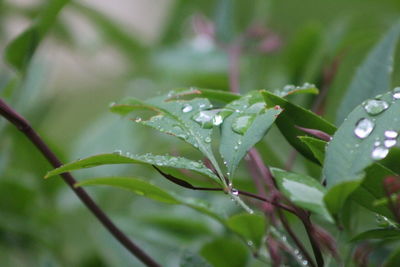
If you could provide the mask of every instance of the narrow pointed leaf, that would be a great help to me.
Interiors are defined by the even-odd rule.
[[[120,188],[128,190],[133,192],[138,195],[146,197],[157,201],[166,203],[171,204],[180,204],[180,201],[171,194],[156,186],[146,181],[135,178],[127,177],[108,177],[104,178],[98,178],[88,179],[84,181],[77,184],[77,187],[83,186],[96,185],[106,185]]]
[[[285,86],[281,89],[275,89],[273,92],[273,94],[278,96],[281,97],[285,97],[289,95],[301,93],[316,94],[320,93],[319,92],[319,91],[314,84],[306,83],[305,82],[302,86],[288,85]]]
[[[303,136],[304,132],[298,129],[297,126],[319,130],[331,135],[335,133],[336,127],[321,117],[308,110],[305,109],[267,91],[262,91],[264,99],[268,106],[279,105],[284,110],[281,115],[277,118],[276,123],[280,131],[286,139],[299,153],[318,164],[320,162],[315,157],[312,151],[308,147],[308,146],[298,139],[298,136]]]
[[[384,240],[391,239],[400,240],[400,230],[398,229],[394,229],[388,228],[384,229],[380,228],[378,229],[368,230],[368,231],[360,233],[351,239],[351,242],[356,242],[364,240],[375,239]]]
[[[137,164],[154,165],[163,168],[168,168],[187,169],[212,179],[217,182],[219,182],[219,178],[209,169],[202,163],[194,161],[181,157],[175,157],[167,155],[155,155],[151,154],[141,155],[124,155],[117,153],[113,153],[109,154],[101,154],[82,159],[66,164],[47,173],[46,178],[60,174],[65,172],[104,165],[115,164]]]
[[[313,137],[307,136],[299,136],[298,138],[305,144],[306,144],[313,154],[314,156],[319,162],[321,164],[323,163],[325,156],[325,151],[327,144],[328,143],[324,141]]]
[[[400,101],[394,98],[395,92],[390,92],[380,97],[381,101],[385,101],[384,109],[378,114],[372,115],[367,107],[369,102],[360,105],[353,110],[334,135],[332,140],[327,147],[323,171],[325,177],[327,182],[327,186],[330,190],[327,194],[326,200],[330,202],[330,212],[338,212],[343,202],[361,183],[364,177],[368,183],[363,185],[367,190],[373,193],[374,197],[381,198],[384,193],[382,189],[382,181],[385,176],[392,175],[394,173],[376,162],[386,156],[391,146],[396,144],[397,137],[389,137],[397,134],[400,130]],[[340,191],[341,201],[334,200],[338,195]],[[364,171],[369,165],[368,171]]]
[[[195,210],[208,216],[216,220],[224,225],[226,220],[224,219],[210,208],[207,204],[198,200],[186,198],[181,196],[176,195],[158,187],[158,186],[151,184],[150,182],[135,178],[129,177],[106,177],[104,178],[96,178],[88,179],[84,181],[77,184],[76,187],[82,186],[103,185],[115,187],[131,191],[138,195],[143,196],[161,202],[169,204],[178,204],[183,205]]]
[[[228,177],[232,177],[239,163],[251,148],[263,138],[270,128],[275,120],[282,111],[282,109],[278,107],[267,109],[259,92],[258,91],[249,94],[227,105],[225,109],[233,111],[230,116],[226,117],[222,125],[220,146],[219,150],[226,164],[228,175]]]
[[[391,77],[393,69],[393,61],[396,45],[398,41],[400,33],[400,23],[396,23],[368,55],[357,71],[338,110],[337,122],[341,123],[344,119],[360,102],[364,100],[386,92],[389,90],[391,83]]]
[[[289,172],[276,168],[270,168],[279,189],[283,194],[285,196],[295,204],[301,207],[316,213],[322,216],[329,221],[333,221],[331,217],[325,206],[323,199],[325,192],[325,188],[315,179],[311,177],[305,175]]]

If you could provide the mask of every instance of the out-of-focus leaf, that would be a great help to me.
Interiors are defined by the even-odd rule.
[[[286,100],[267,91],[261,91],[268,106],[279,105],[284,110],[281,115],[277,118],[276,123],[280,131],[291,145],[304,156],[318,164],[320,162],[315,157],[313,153],[306,144],[299,140],[298,136],[303,136],[304,132],[295,127],[297,126],[320,130],[332,136],[336,129],[335,126],[312,112],[294,104]]]
[[[216,220],[222,224],[225,224],[225,220],[223,218],[213,211],[207,205],[200,201],[186,198],[176,195],[158,187],[146,181],[140,179],[129,177],[107,177],[103,178],[96,178],[88,179],[84,181],[77,184],[76,186],[82,186],[103,185],[115,187],[120,188],[131,191],[138,195],[144,196],[151,199],[161,202],[169,204],[178,204],[186,206],[191,208],[212,218]]]
[[[360,102],[364,100],[386,92],[389,90],[391,82],[391,76],[393,69],[393,61],[396,45],[398,41],[400,33],[400,23],[396,23],[390,30],[369,54],[357,71],[338,110],[337,118],[337,122],[341,123],[344,119]]]
[[[211,267],[211,266],[204,258],[199,255],[196,254],[189,251],[185,251],[182,256],[179,267]]]
[[[186,158],[166,155],[155,155],[151,154],[141,155],[123,155],[118,152],[109,154],[100,154],[82,159],[66,164],[47,173],[46,178],[57,175],[62,173],[80,169],[94,167],[102,165],[115,164],[137,164],[154,165],[160,167],[161,169],[170,167],[173,168],[190,170],[210,178],[219,183],[220,181],[218,177],[208,168],[201,162],[192,161]]]
[[[384,229],[380,228],[378,229],[368,230],[357,235],[351,239],[351,242],[356,242],[364,240],[374,239],[385,240],[391,239],[398,240],[400,239],[400,230],[396,229]]]
[[[336,207],[328,207],[332,213],[338,212],[339,204],[347,198],[348,194],[352,192],[360,183],[365,175],[365,169],[376,161],[385,157],[389,151],[388,142],[394,142],[396,145],[396,138],[386,137],[392,130],[395,135],[400,129],[400,101],[393,101],[393,96],[396,92],[389,92],[382,96],[380,101],[383,106],[387,108],[382,110],[380,114],[371,115],[371,111],[367,112],[368,106],[372,103],[367,102],[355,108],[334,135],[332,140],[327,147],[323,170],[324,175],[326,179],[328,188],[340,193],[340,201],[334,200],[333,196],[330,202]],[[378,164],[374,164],[371,170],[377,173],[374,175],[383,179],[382,175],[390,175],[386,168]],[[382,188],[382,184],[376,184],[372,187],[364,184],[367,190],[372,191]],[[381,180],[375,177],[375,181],[381,181]],[[377,194],[375,196],[379,198],[381,196]],[[374,181],[370,178],[369,181]]]
[[[71,1],[67,0],[50,0],[46,5],[40,13],[33,24],[9,44],[8,45],[5,50],[5,58],[8,63],[16,69],[21,72],[25,70],[37,48],[44,37],[51,27],[55,22],[59,13],[64,6]]]
[[[400,265],[400,249],[396,249],[388,258],[384,263],[383,266],[386,267],[396,267]]]
[[[246,242],[250,245],[254,244],[257,248],[260,247],[266,228],[266,224],[265,217],[257,214],[241,213],[243,214],[238,214],[231,217],[227,220],[227,224],[231,230],[237,233],[244,238]]]
[[[323,199],[325,191],[325,188],[315,179],[311,177],[305,175],[288,172],[280,169],[274,168],[270,168],[279,189],[285,196],[295,204],[301,207],[316,213],[323,216],[326,220],[332,221],[331,217],[325,206]]]
[[[210,262],[213,266],[224,267],[241,267],[246,266],[248,259],[248,251],[246,247],[242,243],[235,239],[225,238],[220,238],[213,241],[203,246],[201,250],[201,255]]]
[[[124,189],[129,190],[137,194],[157,201],[166,203],[171,204],[180,204],[180,201],[172,195],[160,188],[146,181],[141,180],[136,178],[126,177],[108,177],[106,178],[98,178],[88,179],[84,181],[77,184],[77,187],[83,186],[96,185],[107,185]]]
[[[124,31],[122,26],[113,21],[105,15],[98,11],[88,6],[83,4],[77,1],[71,3],[75,10],[83,15],[92,22],[95,27],[99,30],[108,41],[114,43],[121,50],[127,55],[133,58],[137,61],[145,55],[145,47],[140,41],[130,34]]]
[[[262,139],[282,110],[281,108],[277,107],[267,109],[263,100],[259,92],[255,91],[227,105],[225,109],[232,111],[231,115],[224,119],[221,132],[221,138],[219,150],[226,164],[228,177],[233,177],[235,171],[240,161],[254,145]]]
[[[327,142],[313,137],[307,136],[299,136],[298,138],[305,144],[306,144],[313,154],[314,156],[319,162],[321,164],[323,163],[325,156],[325,150],[327,143]]]

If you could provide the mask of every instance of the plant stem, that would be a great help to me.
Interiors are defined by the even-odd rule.
[[[76,181],[70,173],[64,173],[60,175],[63,179],[70,187],[78,197],[95,216],[103,225],[123,246],[140,260],[144,264],[151,267],[159,267],[160,265],[156,262],[139,247],[128,238],[111,220],[92,199],[82,187],[75,188]],[[15,111],[0,98],[0,114],[11,123],[27,137],[43,155],[54,168],[56,168],[62,165],[61,161],[57,157],[30,125],[27,120]]]

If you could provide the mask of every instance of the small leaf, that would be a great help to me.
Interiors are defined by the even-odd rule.
[[[89,168],[103,165],[114,164],[137,164],[154,165],[163,168],[168,168],[168,167],[180,169],[187,169],[212,179],[216,182],[220,182],[219,178],[201,162],[192,161],[182,157],[175,157],[167,155],[155,155],[151,154],[141,155],[124,155],[117,153],[112,153],[110,154],[101,154],[82,159],[66,164],[47,173],[46,178],[57,175],[62,173],[85,168]]]
[[[146,197],[157,201],[166,203],[171,204],[180,204],[181,202],[173,196],[167,192],[154,185],[150,184],[149,182],[134,178],[126,177],[108,177],[106,178],[95,178],[86,180],[77,184],[76,183],[76,187],[93,185],[106,185],[110,186],[117,187],[131,191],[138,195]]]
[[[389,90],[391,83],[391,78],[393,66],[393,59],[397,42],[400,34],[400,23],[398,23],[392,27],[384,37],[368,55],[357,71],[338,110],[337,122],[341,123],[344,119],[360,102],[364,100],[386,92]]]
[[[325,188],[315,179],[311,177],[305,175],[288,172],[280,169],[274,168],[270,168],[279,189],[283,194],[285,196],[295,204],[301,207],[316,213],[324,217],[329,221],[333,221],[327,210],[324,203],[323,199],[325,192]]]
[[[69,0],[51,0],[53,1],[48,1],[47,5],[42,10],[38,16],[33,24],[10,43],[8,45],[5,49],[5,58],[8,63],[16,69],[21,72],[25,70],[37,48],[44,37],[51,27],[54,25],[58,15],[61,10],[66,4],[70,2]]]
[[[313,154],[314,156],[319,162],[321,164],[323,163],[325,156],[325,149],[327,144],[328,143],[322,140],[307,136],[299,136],[298,138],[305,144],[306,144]]]
[[[267,91],[262,91],[264,99],[268,106],[278,105],[285,111],[276,119],[276,124],[281,132],[289,143],[300,153],[307,158],[318,164],[318,159],[316,159],[312,151],[308,147],[308,146],[299,140],[298,137],[304,135],[303,131],[299,130],[296,126],[307,128],[316,129],[324,132],[332,136],[336,129],[336,127],[321,117],[308,110],[287,101],[287,100],[277,96]]]
[[[225,119],[221,131],[220,152],[226,164],[228,175],[228,177],[232,177],[238,165],[241,160],[253,146],[261,140],[271,127],[277,116],[281,113],[282,109],[278,107],[267,109],[259,92],[255,91],[229,104],[224,108],[233,112]]]
[[[238,240],[230,238],[219,238],[203,246],[201,250],[201,255],[210,262],[212,266],[225,267],[241,267],[246,266],[248,259],[248,251],[246,247]]]
[[[251,214],[244,213],[238,214],[233,216],[228,219],[227,224],[231,230],[237,233],[244,238],[247,243],[251,245],[254,244],[257,248],[260,247],[262,240],[266,230],[266,224],[265,217],[257,214]]]
[[[389,229],[383,229],[379,228],[379,229],[368,230],[357,235],[351,239],[351,242],[356,242],[364,240],[374,239],[385,240],[391,239],[398,240],[400,239],[400,230],[388,228]]]

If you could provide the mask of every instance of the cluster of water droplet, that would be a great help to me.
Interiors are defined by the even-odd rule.
[[[372,160],[380,160],[386,157],[389,153],[389,149],[397,144],[398,131],[392,130],[386,130],[384,133],[384,137],[383,141],[378,140],[380,139],[375,140],[371,155]],[[387,101],[380,99],[380,95],[375,99],[366,100],[362,105],[364,109],[369,115],[374,116],[380,114],[386,110],[391,106]],[[374,119],[366,118],[362,118],[357,122],[355,126],[354,133],[358,138],[363,139],[367,138],[371,134],[375,127]],[[400,87],[396,87],[392,92],[392,97],[394,101],[400,99]]]
[[[308,83],[304,83],[303,85],[299,86],[291,85],[287,85],[285,86],[281,89],[275,89],[273,92],[274,94],[278,96],[283,97],[295,91],[311,89],[309,88],[315,88],[315,85]]]
[[[303,256],[298,249],[295,249],[294,252],[296,258],[298,258],[296,259],[300,261],[303,266],[307,266],[308,265],[308,261],[303,258]]]

